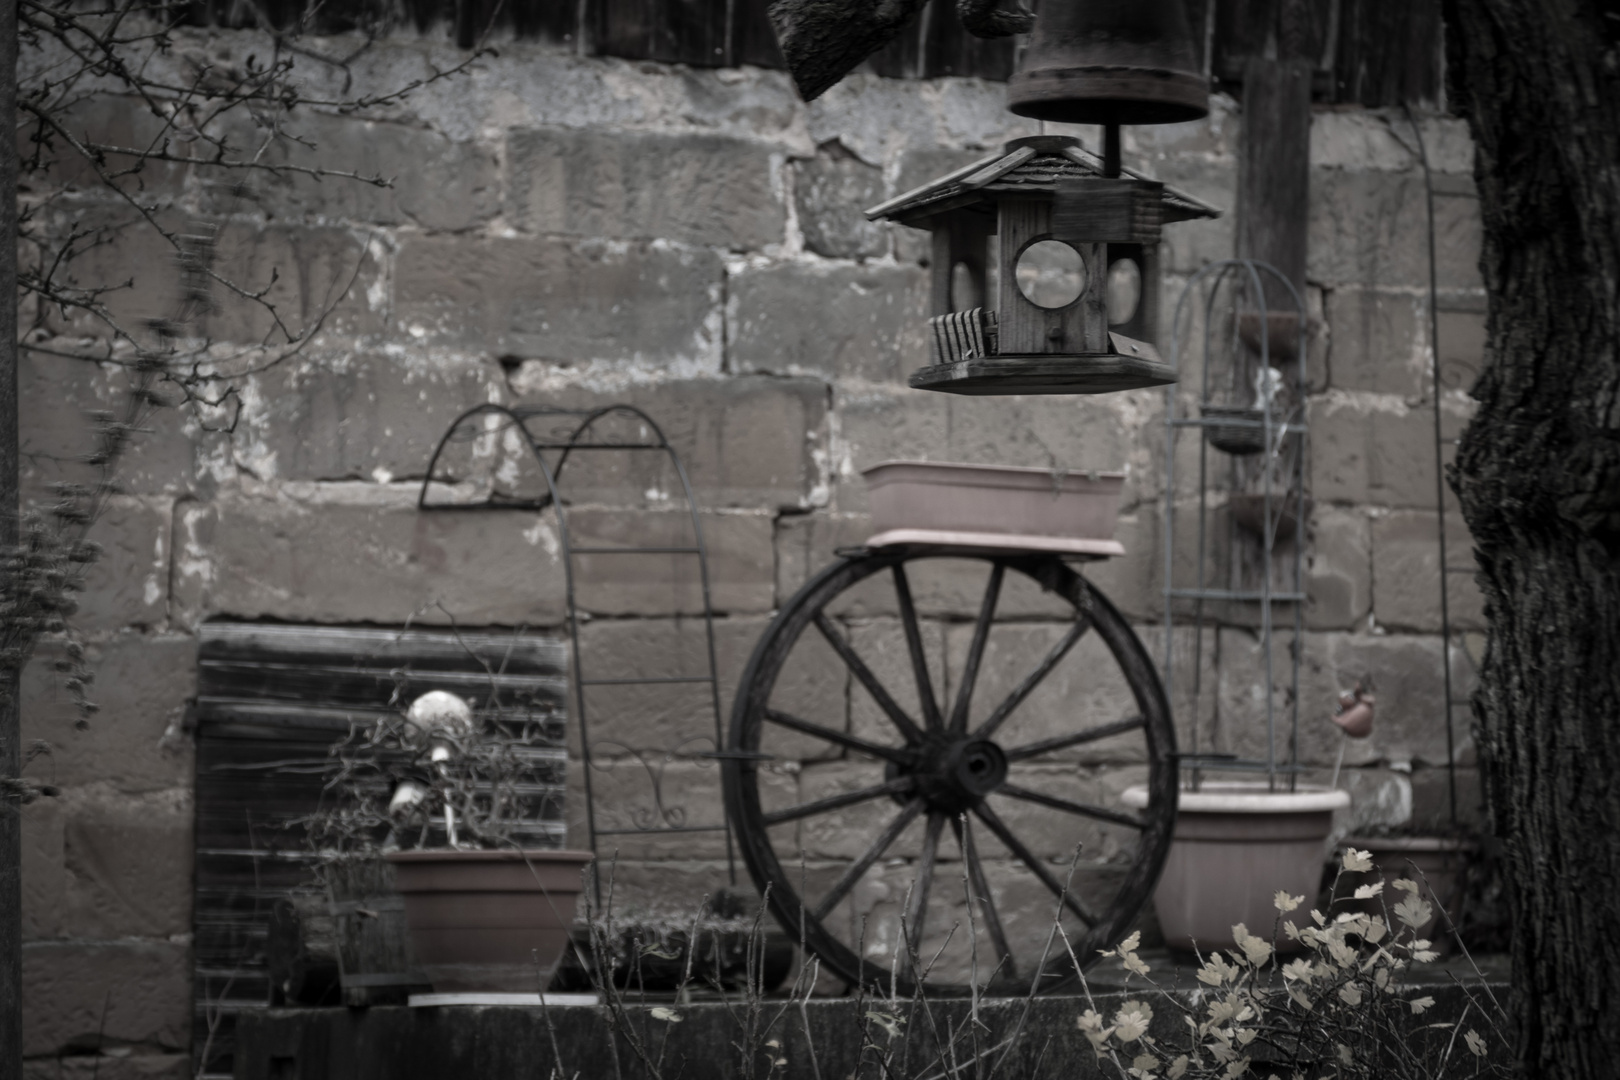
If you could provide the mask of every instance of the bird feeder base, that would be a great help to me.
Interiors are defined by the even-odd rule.
[[[910,387],[973,396],[999,396],[1023,394],[1100,394],[1176,383],[1178,376],[1174,366],[1156,358],[1108,353],[1089,354],[1019,354],[979,357],[925,367],[913,372],[908,381]]]

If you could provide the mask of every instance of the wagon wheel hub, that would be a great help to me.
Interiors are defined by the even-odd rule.
[[[999,746],[986,739],[966,738],[947,741],[939,740],[923,747],[915,765],[909,768],[893,765],[889,767],[889,778],[910,775],[914,785],[911,792],[896,797],[903,801],[921,795],[931,811],[955,816],[970,810],[1005,781],[1008,773],[1008,759]]]

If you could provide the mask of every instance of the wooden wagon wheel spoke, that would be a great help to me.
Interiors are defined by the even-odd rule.
[[[920,959],[919,953],[925,930],[928,900],[937,857],[938,846],[946,815],[936,812],[929,815],[917,872],[908,901],[905,922],[907,934],[907,963],[916,969]],[[925,973],[918,970],[916,975],[921,976]]]
[[[1065,905],[1090,928],[1098,924],[1098,917],[1087,909],[1075,895],[1063,886],[1040,859],[1031,852],[1011,831],[994,811],[986,804],[982,803],[974,808],[974,812],[1010,851],[1021,861],[1057,896],[1061,897]]]
[[[966,731],[969,710],[979,670],[1004,578],[1005,564],[996,561],[992,567],[975,625],[974,634],[963,669],[961,684],[956,697],[949,726],[950,734],[959,735]]]
[[[764,814],[766,825],[777,825],[867,801],[884,796],[909,793],[914,786],[914,780],[909,776],[902,776],[880,784],[802,804]]]
[[[909,743],[917,743],[923,741],[923,733],[881,684],[826,615],[818,610],[813,621],[821,633]]]
[[[988,739],[1039,685],[1067,654],[1085,633],[1092,623],[1088,615],[1081,614],[1042,661],[996,709],[974,734],[975,739]]]
[[[1063,736],[1059,736],[1013,748],[1006,748],[1004,752],[1009,762],[1029,759],[1074,746],[1107,738],[1142,728],[1145,722],[1141,716],[1133,716],[1109,724],[1101,725]]]
[[[886,746],[813,723],[776,709],[765,709],[765,718],[778,725],[816,737],[828,742],[900,764],[908,764],[913,760],[914,754],[906,748]]]
[[[967,868],[969,885],[977,899],[985,925],[998,959],[998,968],[1005,969],[1005,977],[1012,980],[1018,977],[1015,962],[993,899],[972,835],[970,821],[965,816],[952,819],[953,828]]]
[[[920,798],[911,800],[895,818],[867,851],[849,867],[813,910],[812,917],[818,921],[823,920],[909,824],[917,817],[924,807],[924,801]]]
[[[994,793],[1034,803],[1071,814],[1084,816],[1140,830],[1144,827],[1144,823],[1136,816],[1088,804],[1076,802],[1029,789],[1010,783],[1005,783]]]
[[[917,687],[918,697],[928,731],[937,733],[943,729],[943,722],[930,677],[908,578],[903,563],[896,562],[891,569],[908,651]]]

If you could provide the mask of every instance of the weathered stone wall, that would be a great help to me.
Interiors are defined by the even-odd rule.
[[[28,1056],[43,1060],[98,1043],[135,1049],[142,1070],[182,1069],[189,1044],[191,765],[180,720],[194,683],[196,626],[212,617],[382,624],[557,625],[563,605],[555,533],[526,513],[419,515],[417,485],[435,441],[458,412],[476,403],[638,404],[658,419],[686,459],[709,544],[725,697],[774,609],[839,547],[869,535],[861,469],[893,457],[1130,470],[1119,531],[1130,553],[1093,576],[1132,618],[1151,625],[1159,610],[1162,395],[1145,391],[1094,398],[959,398],[907,390],[904,375],[922,361],[926,247],[919,234],[868,224],[858,211],[1032,129],[1002,111],[1002,87],[973,80],[907,82],[856,76],[807,108],[780,73],[593,60],[514,43],[464,77],[362,118],[303,111],[304,131],[319,145],[299,160],[395,177],[393,188],[263,175],[245,193],[220,189],[202,168],[152,169],[143,190],[174,221],[220,221],[218,268],[268,293],[290,325],[305,324],[341,295],[309,348],[277,367],[233,380],[236,393],[219,407],[160,413],[122,470],[122,493],[95,530],[108,553],[92,572],[78,624],[89,642],[101,712],[82,732],[51,668],[60,645],[43,644],[27,676],[26,735],[54,747],[31,771],[65,790],[26,809]],[[1325,720],[1338,690],[1371,673],[1380,692],[1378,733],[1347,753],[1359,819],[1441,821],[1446,810],[1428,349],[1424,184],[1401,116],[1326,110],[1312,125],[1310,301],[1324,323],[1312,350],[1311,538],[1303,732],[1306,758],[1326,770],[1338,746]],[[1436,176],[1442,358],[1463,368],[1478,362],[1483,323],[1471,149],[1459,121],[1421,119]],[[36,497],[90,446],[83,414],[117,399],[119,371],[27,353],[23,375],[25,480]],[[1126,162],[1226,209],[1235,206],[1241,110],[1219,97],[1207,123],[1127,132]],[[586,648],[648,670],[693,656],[669,616],[690,608],[690,589],[658,592],[654,572],[595,598]],[[134,283],[112,301],[130,319],[169,311],[176,289],[170,254],[150,235],[126,229],[79,270]],[[622,882],[685,903],[717,884],[719,837],[623,853]],[[379,43],[352,64],[353,95],[389,88],[460,58],[444,46],[405,40]],[[586,533],[616,505],[635,507],[649,535],[676,535],[669,491],[601,475],[574,519]],[[1233,254],[1229,217],[1167,230],[1167,297],[1204,262]],[[242,368],[272,328],[263,311],[222,295],[206,326],[226,367]],[[1233,703],[1257,685],[1251,632],[1223,629],[1219,693]],[[180,34],[178,50],[232,63],[266,44],[251,34]],[[631,694],[602,713],[627,732],[670,724],[669,700]],[[119,220],[128,207],[89,192],[56,203],[60,218]],[[686,804],[719,812],[713,770],[671,776]],[[137,133],[150,118],[112,102],[85,116],[86,126]],[[1459,576],[1452,617],[1478,629],[1479,599]],[[1465,724],[1459,730],[1463,808],[1477,801]],[[1451,434],[1467,415],[1456,387],[1442,402]],[[312,65],[307,77],[337,94],[343,74]],[[1452,563],[1469,558],[1462,522],[1453,516]],[[608,816],[626,811],[607,778]],[[1470,665],[1459,655],[1452,664],[1466,692]],[[62,342],[86,329],[58,319]]]

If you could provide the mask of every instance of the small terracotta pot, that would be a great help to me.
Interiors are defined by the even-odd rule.
[[[1268,790],[1266,784],[1247,782],[1205,782],[1198,791],[1181,791],[1171,847],[1154,896],[1155,909],[1168,946],[1177,950],[1236,949],[1232,927],[1242,922],[1250,933],[1274,944],[1279,953],[1295,951],[1301,946],[1282,930],[1273,898],[1280,891],[1304,898],[1299,908],[1280,919],[1300,926],[1316,897],[1334,811],[1350,805],[1347,791],[1306,787],[1293,792]],[[1146,806],[1147,788],[1129,787],[1121,797],[1126,806]]]
[[[587,851],[530,850],[426,850],[395,852],[384,857],[394,865],[398,890],[404,898],[406,920],[417,963],[437,992],[543,992],[566,946],[582,884],[582,868],[595,857]]]

